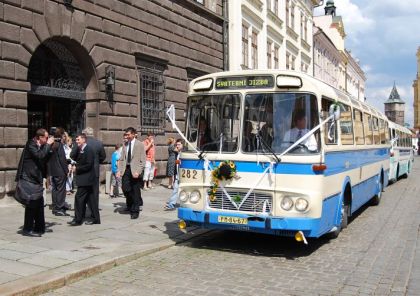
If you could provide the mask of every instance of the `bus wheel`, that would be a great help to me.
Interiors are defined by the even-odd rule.
[[[409,177],[408,176],[410,171],[410,163],[409,161],[407,165],[407,169],[406,173],[403,174],[402,177],[403,178],[405,179]]]
[[[372,205],[377,206],[375,205],[379,205],[382,195],[383,186],[382,181],[382,179],[380,178],[378,186],[379,187],[378,189],[378,193],[373,197],[371,201]]]

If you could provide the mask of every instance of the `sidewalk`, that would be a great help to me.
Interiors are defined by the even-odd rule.
[[[47,227],[54,232],[44,234],[41,238],[24,237],[18,232],[23,224],[24,208],[18,204],[13,202],[0,203],[0,295],[33,295],[68,284],[84,277],[103,271],[145,255],[170,247],[176,244],[187,240],[206,231],[200,229],[190,228],[186,235],[177,228],[177,211],[164,211],[163,207],[172,190],[158,186],[153,190],[142,192],[144,202],[144,206],[139,218],[131,221],[129,213],[119,212],[118,208],[125,206],[125,198],[110,198],[102,193],[100,197],[101,219],[102,225],[84,225],[76,227],[72,227],[67,224],[73,217],[58,217],[53,215],[47,206],[45,212]],[[66,200],[73,205],[74,194]],[[46,202],[51,201],[49,194]],[[72,216],[75,211],[68,211]]]

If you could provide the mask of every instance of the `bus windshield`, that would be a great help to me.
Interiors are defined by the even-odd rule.
[[[242,144],[242,152],[249,153],[263,152],[267,153],[271,150],[276,154],[281,153],[291,146],[296,141],[302,137],[319,123],[319,116],[316,97],[312,94],[300,93],[268,93],[264,94],[248,94],[245,98],[245,105]],[[320,141],[319,130],[317,132],[292,149],[289,153],[301,154],[318,153],[320,150]]]
[[[240,111],[240,98],[239,94],[226,94],[222,95],[207,95],[190,97],[188,102],[189,110],[187,128],[187,137],[190,142],[194,144],[199,150],[209,152],[209,151],[236,152],[238,148],[239,139],[240,123],[239,117]],[[189,151],[193,147],[187,147]]]

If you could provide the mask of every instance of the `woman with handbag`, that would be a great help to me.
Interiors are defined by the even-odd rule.
[[[45,231],[44,205],[43,192],[43,180],[46,176],[46,165],[50,152],[51,146],[54,142],[54,137],[48,137],[48,132],[42,128],[37,130],[34,138],[28,141],[22,153],[16,177],[17,186],[15,196],[16,200],[23,204],[25,208],[24,224],[22,234],[26,236],[35,237],[40,237]]]

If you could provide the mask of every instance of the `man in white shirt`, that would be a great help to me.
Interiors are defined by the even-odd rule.
[[[306,128],[307,125],[306,120],[306,115],[304,110],[297,110],[294,119],[295,127],[285,133],[283,140],[283,145],[288,147],[298,140],[311,130]],[[314,135],[313,134],[300,143],[307,147],[309,151],[316,151],[318,146]]]

